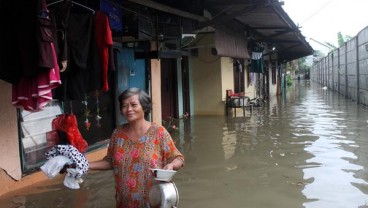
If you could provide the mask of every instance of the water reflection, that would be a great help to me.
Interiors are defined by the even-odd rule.
[[[174,180],[179,190],[180,198],[179,207],[185,208],[222,207],[251,207],[264,208],[273,207],[277,208],[294,207],[318,208],[333,207],[368,207],[368,144],[367,140],[368,130],[368,109],[360,106],[329,90],[322,90],[322,86],[301,81],[288,88],[287,96],[271,99],[264,108],[255,108],[252,113],[237,117],[209,116],[196,116],[182,122],[179,126],[181,134],[177,145],[186,157],[186,166],[175,176]],[[18,207],[23,204],[27,207],[56,207],[82,207],[114,207],[114,199],[113,180],[110,172],[95,172],[88,174],[80,190],[67,190],[60,181],[38,184],[28,190],[22,190],[13,197],[8,196],[0,198],[0,208],[11,202],[9,207]]]

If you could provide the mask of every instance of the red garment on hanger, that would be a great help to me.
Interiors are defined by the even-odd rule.
[[[109,56],[113,56],[113,54],[109,54],[109,47],[111,47],[113,43],[112,37],[112,33],[109,24],[108,16],[102,12],[98,11],[96,11],[95,18],[95,29],[97,45],[99,50],[99,55],[101,60],[102,72],[102,77],[103,83],[102,90],[104,91],[108,91],[109,87],[108,82],[108,74],[109,60]]]
[[[67,139],[71,145],[75,147],[79,152],[83,153],[87,150],[88,144],[83,138],[78,128],[77,120],[75,115],[73,114],[62,114],[55,118],[52,122],[52,129],[65,132],[66,134]]]

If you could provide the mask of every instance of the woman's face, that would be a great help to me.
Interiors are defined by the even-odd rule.
[[[134,95],[130,97],[129,97],[122,102],[122,108],[121,110],[123,115],[127,120],[128,122],[144,119],[144,111],[139,101],[138,95]]]

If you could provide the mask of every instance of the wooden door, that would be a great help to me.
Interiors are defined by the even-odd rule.
[[[171,117],[174,118],[178,118],[177,84],[177,74],[176,59],[161,59],[161,94],[162,116],[162,120],[166,120]]]

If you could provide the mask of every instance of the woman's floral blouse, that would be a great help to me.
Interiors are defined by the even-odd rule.
[[[162,168],[176,158],[184,160],[183,156],[176,147],[169,133],[164,127],[154,123],[153,122],[145,135],[139,138],[128,138],[127,134],[126,134],[129,124],[126,124],[115,129],[112,135],[105,160],[111,162],[113,166],[114,175],[116,183],[116,191],[117,207],[127,207],[131,208],[142,207],[147,207],[149,189],[150,190],[155,181],[149,169],[152,168]]]

